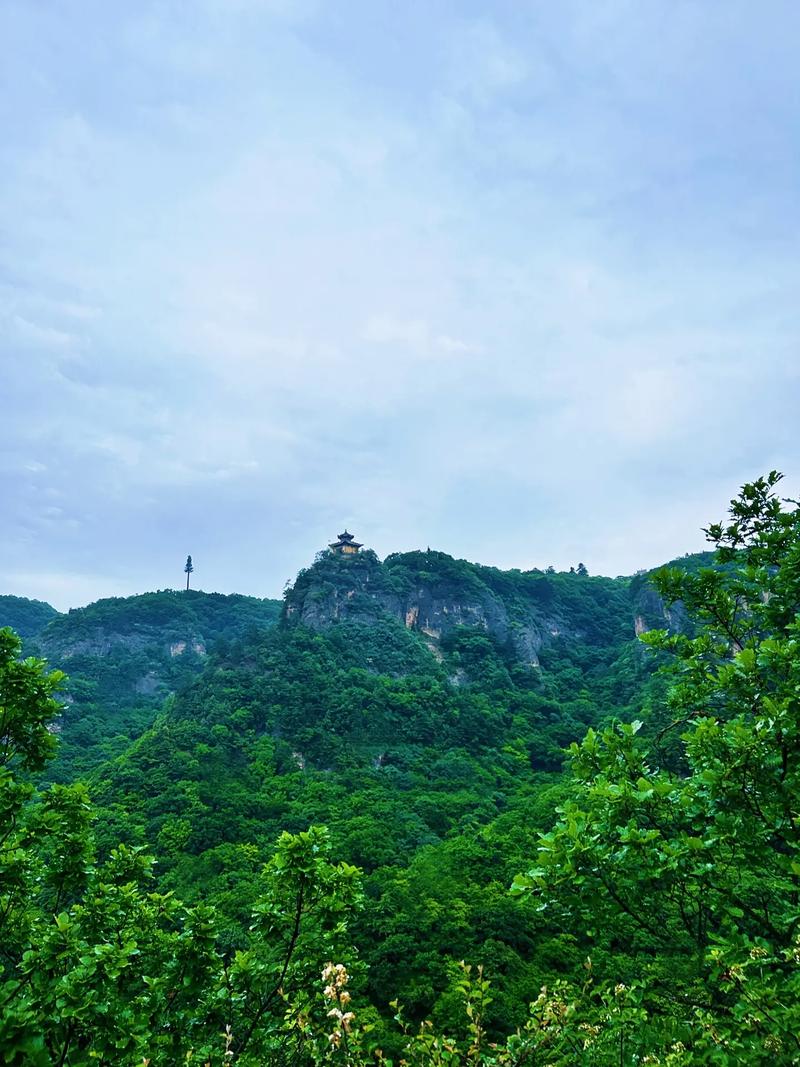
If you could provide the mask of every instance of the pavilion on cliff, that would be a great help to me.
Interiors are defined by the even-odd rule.
[[[354,536],[346,530],[338,536],[338,540],[329,545],[330,551],[345,555],[355,555],[363,545],[354,541]]]

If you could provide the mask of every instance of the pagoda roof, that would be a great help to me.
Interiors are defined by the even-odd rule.
[[[354,542],[354,535],[350,533],[346,530],[338,535],[338,540],[329,545],[330,548],[339,547],[346,545],[350,545],[356,548],[363,547],[362,543]]]

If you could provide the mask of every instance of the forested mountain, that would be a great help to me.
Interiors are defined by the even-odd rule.
[[[134,736],[150,725],[165,699],[202,671],[210,649],[275,623],[280,614],[280,602],[239,595],[167,590],[124,598],[109,598],[62,614],[39,602],[7,597],[0,599],[0,625],[28,624],[18,631],[28,638],[27,649],[46,658],[53,667],[65,670],[70,680],[65,696],[65,709],[56,726],[62,738],[59,757],[50,770],[55,780],[68,781],[89,771],[99,762],[123,750]]]
[[[544,915],[528,896],[509,896],[511,881],[529,865],[534,834],[548,831],[568,793],[562,771],[565,749],[591,731],[639,719],[642,737],[657,737],[663,763],[680,769],[682,756],[675,744],[659,740],[667,717],[664,682],[655,671],[664,654],[644,647],[639,638],[657,626],[687,641],[694,627],[679,596],[664,600],[647,574],[609,579],[584,572],[501,571],[430,551],[390,555],[383,563],[367,549],[349,556],[325,551],[286,591],[284,603],[188,591],[170,591],[102,601],[47,621],[29,640],[53,664],[69,672],[59,755],[47,772],[50,780],[66,782],[86,776],[98,810],[96,837],[101,857],[121,843],[145,847],[158,857],[158,886],[191,903],[216,906],[220,944],[232,950],[247,940],[260,874],[282,832],[300,835],[312,824],[329,827],[332,856],[363,871],[364,902],[353,928],[362,951],[355,986],[372,1006],[383,1045],[393,1047],[385,1022],[389,1000],[398,996],[412,1021],[430,1016],[438,1028],[458,1031],[462,1008],[454,976],[461,958],[484,966],[493,983],[493,1000],[483,1011],[483,1025],[497,1038],[523,1022],[543,983],[576,979],[595,940],[592,930],[567,932],[553,913]],[[706,554],[677,560],[675,573],[701,576],[712,558]],[[625,959],[614,964],[621,980],[636,977]]]
[[[24,639],[34,637],[52,620],[58,616],[57,610],[49,604],[44,602],[11,595],[0,595],[0,626],[9,626]]]
[[[617,717],[648,717],[654,661],[635,638],[647,626],[669,622],[663,604],[645,577],[611,579],[579,573],[505,572],[429,551],[391,555],[383,564],[368,550],[349,558],[324,552],[287,591],[279,626],[275,603],[180,592],[101,602],[57,619],[39,636],[41,650],[70,673],[70,704],[63,720],[64,749],[52,772],[62,780],[90,772],[92,793],[100,806],[99,840],[107,849],[119,840],[150,846],[158,856],[162,884],[189,900],[214,901],[226,917],[226,937],[235,944],[248,920],[253,878],[282,831],[300,832],[313,823],[330,827],[335,855],[365,871],[368,903],[362,916],[368,993],[381,1010],[398,992],[412,1015],[431,1010],[444,1021],[452,1015],[451,968],[463,956],[488,965],[495,978],[495,1002],[488,1021],[499,1030],[521,1016],[557,958],[570,968],[578,957],[561,944],[559,932],[538,924],[529,906],[509,900],[507,886],[524,861],[523,843],[534,826],[545,828],[557,802],[564,747],[594,726]]]
[[[484,690],[518,689],[554,701],[549,729],[539,729],[530,757],[538,769],[557,769],[562,745],[595,716],[595,705],[622,708],[636,689],[641,657],[634,635],[657,625],[686,624],[679,609],[670,616],[646,576],[610,579],[578,573],[506,572],[429,551],[394,554],[381,563],[369,549],[349,559],[326,552],[298,576],[283,603],[244,596],[168,590],[125,598],[109,598],[61,615],[49,605],[19,597],[0,597],[0,624],[10,626],[27,639],[27,648],[70,676],[64,712],[57,725],[62,741],[59,758],[49,770],[55,780],[69,781],[119,753],[151,723],[165,700],[203,672],[211,652],[214,665],[224,660],[229,646],[248,635],[251,642],[282,617],[284,628],[322,632],[335,664],[395,678],[415,676],[451,689]],[[314,713],[299,712],[307,734],[298,740],[304,760],[332,746],[339,731],[328,732]],[[381,735],[374,723],[366,746],[380,749]],[[489,722],[479,717],[476,736]],[[688,557],[681,565],[690,566],[700,557]]]

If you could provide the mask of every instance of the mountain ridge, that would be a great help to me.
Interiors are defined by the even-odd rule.
[[[280,614],[280,603],[236,594],[207,593],[197,590],[164,590],[127,597],[105,598],[66,613],[42,610],[32,601],[20,603],[23,598],[0,598],[0,627],[31,614],[41,625],[29,626],[25,641],[26,652],[46,658],[51,666],[65,671],[69,679],[62,695],[65,708],[56,728],[61,735],[60,755],[52,770],[57,779],[88,773],[97,763],[121,751],[130,738],[137,736],[151,724],[165,700],[201,672],[211,648],[242,636],[248,630],[274,625]]]
[[[442,552],[428,550],[388,555],[382,563],[371,550],[350,556],[321,552],[313,564],[302,570],[284,596],[283,621],[321,631],[344,621],[368,624],[383,618],[401,621],[407,629],[419,632],[435,647],[461,627],[484,630],[501,643],[511,645],[520,661],[534,668],[540,665],[539,652],[556,639],[596,642],[604,636],[598,631],[621,624],[622,618],[598,620],[597,613],[607,616],[613,601],[613,613],[621,617],[629,608],[631,637],[658,626],[679,629],[686,623],[681,610],[667,610],[645,575],[611,578],[574,572],[503,570],[454,558]],[[695,566],[696,557],[689,557],[675,564]]]
[[[558,928],[522,936],[519,904],[508,902],[505,889],[519,866],[532,827],[545,825],[563,796],[561,770],[566,746],[612,720],[640,719],[655,734],[656,658],[638,643],[636,629],[669,620],[646,575],[613,579],[582,574],[502,571],[431,552],[393,554],[382,562],[368,552],[345,562],[323,554],[287,590],[283,604],[182,590],[111,599],[51,619],[35,639],[38,649],[70,672],[59,754],[49,773],[51,781],[87,780],[98,805],[97,847],[103,855],[122,841],[151,848],[159,858],[159,884],[184,898],[214,902],[225,916],[224,940],[236,946],[249,919],[244,887],[262,866],[279,834],[327,824],[337,856],[364,869],[367,906],[363,920],[369,995],[377,1006],[398,993],[413,1012],[448,1010],[448,957],[484,962],[498,975],[495,1026],[505,1026],[548,978],[541,956],[565,959]],[[439,952],[427,951],[442,915],[454,914]],[[450,870],[448,894],[430,887],[430,871]],[[687,567],[703,565],[700,557],[677,561]],[[159,684],[141,687],[154,670]],[[486,849],[501,859],[485,864]]]
[[[367,550],[346,559],[324,551],[288,588],[282,601],[196,590],[169,590],[103,599],[62,614],[43,602],[0,596],[0,625],[22,623],[27,651],[42,656],[69,675],[64,713],[57,727],[62,735],[61,755],[54,768],[55,777],[90,773],[96,765],[123,752],[127,743],[150,727],[166,700],[202,676],[212,649],[224,657],[227,646],[274,624],[329,633],[338,662],[385,677],[436,676],[454,687],[475,685],[480,675],[527,687],[524,675],[533,671],[544,687],[560,693],[569,670],[576,671],[575,679],[613,673],[619,656],[637,659],[643,654],[635,638],[647,629],[664,626],[681,629],[685,621],[679,604],[667,610],[645,575],[614,578],[567,572],[502,570],[429,550],[391,554],[383,561]],[[706,556],[691,556],[675,562],[684,568],[702,565]]]

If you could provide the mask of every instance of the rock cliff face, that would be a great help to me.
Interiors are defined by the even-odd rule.
[[[208,644],[219,638],[239,638],[248,628],[272,625],[279,615],[278,603],[240,595],[226,596],[193,590],[151,593],[125,598],[109,598],[55,617],[35,636],[35,650],[66,672],[93,696],[119,702],[162,701],[165,695],[203,668]]]
[[[540,648],[559,636],[579,640],[588,637],[575,613],[569,610],[569,584],[580,592],[598,582],[608,586],[611,580],[585,578],[572,575],[547,576],[540,572],[502,572],[474,565],[434,551],[391,555],[383,564],[369,551],[351,559],[322,554],[312,567],[302,572],[285,597],[284,617],[287,623],[323,629],[344,621],[365,623],[382,618],[400,622],[407,628],[422,633],[434,646],[460,627],[484,630],[502,644],[511,644],[521,662],[537,667]]]
[[[555,641],[577,642],[601,648],[629,641],[654,628],[665,628],[675,632],[689,632],[689,622],[682,604],[666,605],[654,588],[647,573],[613,579],[573,573],[504,571],[459,560],[440,552],[413,552],[390,555],[382,564],[372,551],[348,558],[322,552],[313,565],[302,572],[285,596],[284,621],[289,625],[299,624],[322,630],[342,622],[369,623],[382,619],[401,623],[408,629],[422,634],[433,651],[458,628],[480,629],[514,652],[518,661],[536,668],[542,650]],[[705,555],[675,561],[674,565],[691,569],[708,562]]]
[[[682,602],[667,605],[649,580],[649,575],[636,575],[631,584],[631,600],[635,635],[638,637],[653,629],[665,629],[675,634],[680,633],[690,635],[692,628],[688,615]]]
[[[403,608],[403,599],[400,591],[374,553],[367,551],[348,557],[330,554],[321,555],[312,567],[301,571],[285,599],[283,616],[289,623],[299,623],[314,629],[323,629],[339,621],[368,622],[387,616],[400,618]]]

